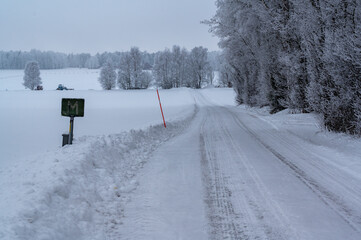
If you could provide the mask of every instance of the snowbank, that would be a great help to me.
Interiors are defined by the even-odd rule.
[[[127,199],[125,193],[132,190],[136,185],[133,176],[156,147],[183,129],[195,112],[193,92],[187,89],[177,89],[173,90],[161,90],[160,94],[168,128],[164,130],[156,90],[124,91],[120,90],[108,91],[0,91],[0,111],[2,115],[0,122],[1,133],[0,138],[0,239],[69,239],[88,239],[92,236],[96,239],[102,239],[107,230],[102,227],[116,224],[121,214],[121,206]],[[68,130],[69,118],[60,116],[61,98],[85,98],[85,118],[75,118],[75,144],[61,148],[62,134]],[[113,220],[106,211],[116,212]],[[85,232],[91,233],[84,237]]]
[[[167,130],[161,125],[152,126],[144,130],[136,130],[106,136],[82,137],[74,145],[65,147],[56,151],[43,154],[16,165],[9,169],[1,170],[0,177],[1,188],[0,195],[0,204],[2,213],[0,219],[0,239],[106,239],[106,237],[116,225],[121,224],[123,206],[128,200],[129,192],[133,191],[137,185],[135,175],[156,147],[182,131],[189,123],[194,115],[192,114],[185,119],[168,123]]]

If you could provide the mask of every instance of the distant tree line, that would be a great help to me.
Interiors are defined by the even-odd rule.
[[[0,51],[0,69],[24,69],[27,62],[36,61],[39,65],[41,69],[51,69],[74,68],[82,68],[97,69],[104,65],[108,59],[112,59],[112,61],[117,65],[114,67],[120,68],[120,60],[128,53],[124,52],[116,52],[112,53],[106,52],[100,54],[92,55],[87,53],[73,54],[67,54],[50,51],[31,50],[30,52],[24,51]],[[143,67],[149,70],[152,68],[155,55],[154,53],[140,52],[144,66]]]
[[[221,63],[219,71],[221,79],[232,82],[237,93],[237,103],[255,106],[270,106],[272,113],[288,108],[296,112],[316,112],[322,115],[326,127],[331,130],[356,134],[361,134],[361,2],[357,0],[271,0],[267,1],[259,0],[216,0],[217,10],[215,15],[208,23],[215,34],[220,37],[220,45],[223,50]]]
[[[109,52],[99,53],[92,55],[88,53],[72,54],[67,54],[49,51],[30,50],[32,51],[0,51],[0,69],[24,69],[27,62],[37,61],[41,69],[52,69],[75,68],[81,68],[98,69],[106,63],[110,58],[113,63],[115,68],[120,68],[123,60],[128,56],[129,52]],[[149,53],[145,51],[139,51],[140,57],[141,57],[142,67],[145,70],[152,70],[157,53]],[[218,64],[217,60],[218,52],[208,52],[211,66],[216,70]]]

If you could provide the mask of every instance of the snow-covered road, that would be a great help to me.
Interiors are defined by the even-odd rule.
[[[161,120],[154,91],[73,92],[87,97],[89,117],[78,121],[78,136],[74,145],[46,151],[46,146],[51,146],[51,138],[39,138],[40,143],[50,142],[41,148],[38,155],[7,159],[6,150],[13,149],[25,156],[27,151],[21,141],[28,142],[27,134],[22,134],[33,121],[21,126],[14,118],[3,118],[3,126],[8,126],[6,137],[11,137],[18,145],[10,144],[2,146],[0,174],[0,239],[8,240],[19,239],[90,240],[147,239],[277,239],[361,239],[361,140],[344,135],[320,131],[315,114],[288,114],[287,110],[273,115],[268,114],[266,109],[255,109],[242,106],[233,106],[234,92],[230,89],[207,88],[199,90],[183,89],[163,90],[164,109],[168,121],[166,130],[162,124],[150,125]],[[26,94],[8,91],[2,94],[2,99],[8,101],[19,97],[12,110],[17,118],[26,119],[26,113],[31,111],[33,103],[37,103],[36,113],[56,115],[57,98],[66,93],[43,92]],[[110,114],[106,126],[94,130],[92,123],[97,123],[96,113],[103,103],[108,104]],[[56,131],[56,121],[45,120],[41,123],[50,122],[43,128],[51,135],[51,125]],[[82,127],[84,133],[96,131],[93,136],[82,135]],[[26,102],[23,110],[17,102]],[[135,128],[128,132],[119,132],[127,128]],[[125,107],[132,102],[132,111]]]
[[[159,147],[140,172],[138,188],[132,193],[131,201],[125,206],[123,222],[114,232],[115,239],[302,239],[361,239],[361,183],[360,174],[338,164],[342,153],[307,141],[288,131],[281,131],[254,115],[235,107],[218,106],[199,92],[193,92],[198,108],[198,113],[186,132]]]

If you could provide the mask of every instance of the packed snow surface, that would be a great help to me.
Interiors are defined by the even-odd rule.
[[[11,118],[2,117],[0,126],[7,136],[1,136],[0,189],[0,239],[198,239],[360,239],[361,229],[361,141],[345,135],[328,133],[320,129],[317,116],[313,114],[291,114],[286,111],[273,115],[268,115],[267,110],[234,105],[234,92],[230,89],[205,88],[201,90],[178,89],[160,91],[168,124],[166,130],[162,125],[154,90],[134,91],[90,91],[56,92],[0,91],[0,109],[11,114]],[[61,134],[67,127],[68,119],[60,117],[60,98],[73,96],[86,98],[86,117],[75,120],[76,136],[75,145],[59,148]]]

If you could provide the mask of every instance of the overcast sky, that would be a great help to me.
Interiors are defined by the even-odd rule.
[[[209,19],[217,11],[213,0],[0,0],[0,50],[28,50],[32,49],[47,50],[68,53],[77,53],[86,52],[94,54],[98,52],[111,51],[125,51],[133,46],[137,46],[142,50],[153,52],[162,50],[166,47],[170,48],[175,44],[191,49],[196,46],[203,46],[211,50],[218,50],[218,39],[208,32],[209,27],[199,23],[205,19]]]

